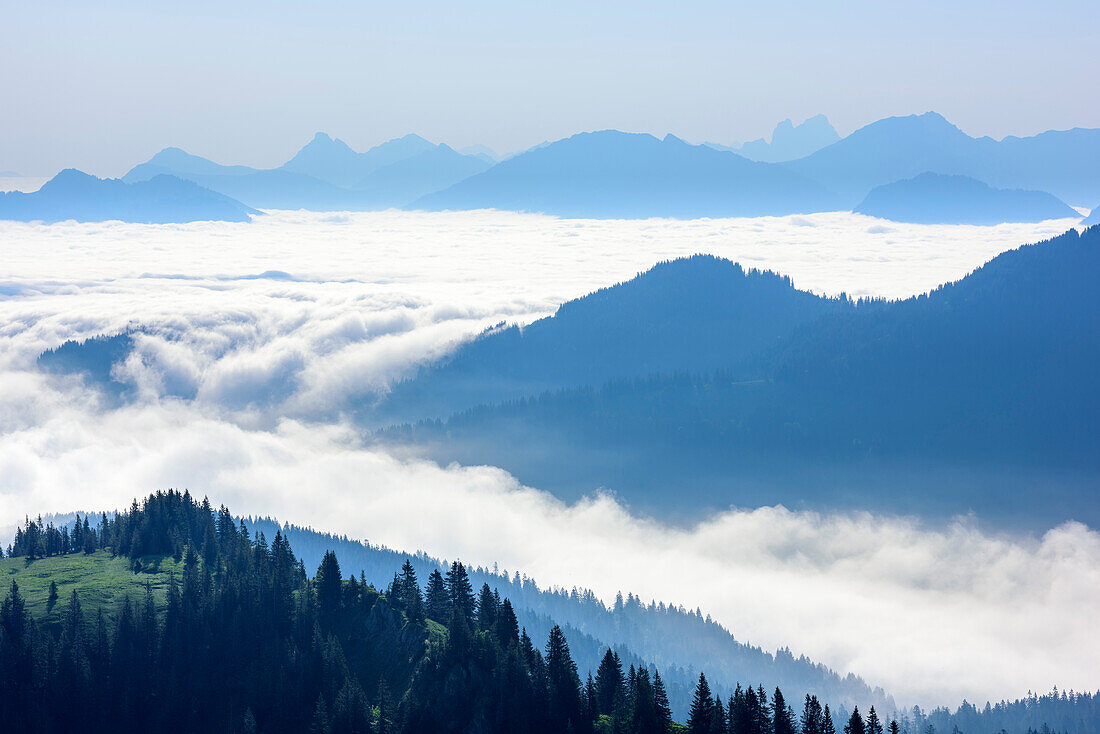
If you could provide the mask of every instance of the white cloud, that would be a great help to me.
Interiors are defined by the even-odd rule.
[[[1018,695],[1030,689],[1097,686],[1094,660],[1100,657],[1100,536],[1073,522],[1036,537],[995,535],[968,521],[932,528],[914,519],[790,512],[776,507],[731,511],[687,529],[632,515],[610,497],[597,494],[570,507],[489,467],[440,467],[363,448],[340,412],[473,332],[502,320],[528,320],[550,312],[559,302],[633,275],[663,259],[705,251],[788,274],[803,288],[856,295],[904,296],[959,277],[1006,248],[1063,232],[1072,222],[992,227],[891,226],[849,213],[739,220],[580,222],[504,213],[318,215],[296,212],[271,214],[248,224],[34,226],[0,222],[5,264],[0,301],[0,528],[31,512],[113,508],[156,488],[187,487],[244,513],[268,514],[401,547],[520,569],[547,583],[589,586],[608,599],[619,589],[707,610],[744,639],[771,649],[786,644],[836,668],[857,672],[906,700],[940,703]],[[74,379],[46,378],[33,370],[38,353],[67,339],[120,330],[141,324],[136,353],[123,368],[141,387],[134,405],[107,409]],[[270,270],[288,272],[293,279],[247,278]]]

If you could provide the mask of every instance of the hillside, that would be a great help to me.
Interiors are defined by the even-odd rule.
[[[733,153],[689,144],[670,135],[660,140],[652,136],[607,130],[577,135],[522,153],[451,187],[413,202],[409,208],[430,210],[493,209],[540,212],[568,217],[610,218],[764,216],[837,209],[838,199],[822,186],[775,165],[750,161]]]
[[[578,668],[595,670],[608,647],[615,650],[625,664],[652,664],[661,669],[674,714],[687,713],[701,660],[705,659],[707,676],[714,691],[728,697],[739,681],[754,680],[770,690],[779,687],[809,692],[843,706],[894,708],[894,701],[880,689],[873,689],[857,676],[840,674],[784,649],[771,653],[738,640],[730,631],[696,611],[653,601],[646,603],[628,592],[609,608],[587,589],[544,589],[533,579],[480,568],[466,568],[475,587],[485,584],[511,602],[520,623],[535,638],[545,637],[556,623],[567,633]],[[382,589],[392,581],[394,569],[409,559],[420,578],[426,578],[435,570],[445,571],[448,563],[419,553],[411,555],[363,542],[264,519],[246,519],[245,524],[253,533],[262,532],[269,536],[280,530],[310,568],[331,548],[337,552],[346,570],[364,574],[367,581]]]
[[[963,176],[951,176],[925,172],[916,177],[876,187],[867,196],[854,210],[859,213],[900,222],[932,224],[959,224],[992,225],[1008,222],[1037,222],[1051,219],[1077,218],[1077,212],[1055,197],[1044,192],[1015,189],[995,189],[975,179]]]
[[[1076,205],[1100,200],[1100,178],[1096,177],[1094,161],[1100,158],[1100,130],[1049,131],[1037,136],[1022,138],[1012,137],[999,141],[988,138],[972,138],[935,112],[879,120],[804,158],[782,164],[790,170],[818,182],[841,196],[846,208],[856,206],[874,187],[917,176],[925,172],[972,177],[998,188],[1019,188],[1049,192],[1063,201]]]
[[[852,308],[848,301],[824,298],[795,289],[789,279],[771,272],[745,271],[737,264],[711,256],[699,255],[660,264],[632,279],[563,304],[554,315],[524,326],[502,326],[488,331],[437,364],[424,367],[414,379],[395,385],[384,402],[364,417],[371,422],[410,418],[438,417],[482,403],[536,395],[545,390],[602,383],[612,379],[675,371],[706,371],[735,365],[771,346],[797,326],[814,321],[827,314]]]
[[[214,220],[240,222],[250,221],[252,215],[259,213],[236,200],[174,176],[159,174],[145,181],[130,183],[117,179],[100,179],[72,168],[61,172],[35,192],[14,192],[0,193],[0,219],[52,222],[72,220],[85,222],[115,220],[139,223],[171,223]]]
[[[671,734],[682,730],[669,707],[669,689],[657,667],[631,662],[606,649],[593,672],[578,667],[563,628],[551,625],[544,648],[521,626],[511,601],[482,584],[480,592],[462,563],[432,569],[424,585],[410,562],[395,570],[384,592],[355,575],[328,549],[311,578],[278,527],[270,543],[222,509],[170,490],[153,494],[124,512],[59,528],[27,521],[0,566],[9,584],[0,603],[0,708],[5,726],[25,734],[75,729],[91,732],[142,731],[320,732],[330,734],[484,732]],[[865,723],[861,715],[820,697],[740,685],[729,695],[716,694],[700,672],[685,720],[691,730],[723,734],[766,734],[770,731],[795,731],[798,719],[823,730],[841,724],[858,731]],[[868,712],[884,722],[895,716],[900,734],[959,728],[1022,734],[1035,725],[1096,734],[1098,700],[1094,695],[1055,693],[978,708],[964,702],[957,710]],[[154,557],[171,566],[162,602],[148,581],[147,564]],[[53,609],[42,610],[41,594],[51,580],[58,587]],[[141,600],[126,598],[136,582]]]
[[[1100,273],[1100,227],[1004,253],[960,281],[907,301],[852,304],[792,328],[770,346],[720,369],[663,369],[651,377],[629,376],[512,401],[507,394],[441,421],[427,421],[378,433],[379,440],[417,445],[435,460],[501,465],[526,482],[568,498],[606,486],[642,511],[694,515],[707,508],[780,502],[793,506],[850,506],[936,515],[979,510],[996,519],[1035,527],[1066,520],[1100,521],[1088,508],[1100,471],[1093,448],[1100,437],[1100,396],[1090,371],[1100,360],[1100,295],[1092,284]],[[465,374],[463,390],[499,388],[500,376],[493,369]],[[706,355],[719,357],[729,339],[718,329],[693,344]],[[691,334],[692,314],[679,320],[676,299],[650,303]],[[503,350],[517,335],[486,336]],[[601,353],[589,350],[576,358],[601,363]],[[620,313],[612,288],[607,312]],[[681,290],[692,291],[695,281],[685,277]],[[395,392],[395,399],[414,392],[411,386]],[[1040,480],[1045,488],[1040,498],[1033,489]],[[491,355],[494,344],[476,347]]]

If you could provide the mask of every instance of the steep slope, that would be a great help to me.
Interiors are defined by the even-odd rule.
[[[1091,213],[1080,223],[1085,226],[1091,226],[1100,224],[1100,206],[1098,206],[1091,211]]]
[[[523,481],[570,498],[601,486],[616,489],[625,500],[648,512],[694,516],[703,508],[781,502],[791,506],[846,506],[939,515],[978,510],[994,521],[1037,527],[1072,519],[1100,523],[1100,510],[1091,499],[1100,480],[1100,465],[1094,447],[1100,439],[1100,393],[1091,374],[1100,360],[1100,293],[1093,285],[1100,274],[1100,228],[1072,230],[1053,240],[1005,253],[967,277],[924,296],[891,303],[874,302],[838,309],[795,327],[769,348],[710,374],[673,374],[616,380],[468,410],[441,421],[380,432],[379,439],[419,445],[437,460],[500,465]],[[490,371],[465,375],[474,385],[496,385],[500,376]],[[716,329],[699,349],[727,342],[723,332]]]
[[[1053,219],[1078,217],[1077,212],[1047,192],[1012,189],[995,189],[975,179],[962,176],[951,176],[925,172],[916,177],[877,187],[853,210],[860,213],[901,222],[924,223],[992,225],[1007,222],[1035,222]]]
[[[914,177],[924,172],[970,176],[995,187],[1034,189],[1049,192],[1066,202],[1077,205],[1100,199],[1100,181],[1094,162],[1100,158],[1100,130],[1050,131],[1034,137],[994,139],[970,137],[937,113],[930,112],[919,115],[886,118],[861,128],[845,138],[802,159],[782,164],[789,169],[818,182],[841,195],[848,206],[855,206],[876,186]]]
[[[540,212],[562,216],[602,218],[740,216],[776,215],[836,209],[838,199],[827,189],[777,166],[751,161],[731,153],[688,144],[670,135],[661,140],[646,134],[630,134],[610,130],[581,134],[520,154],[449,188],[414,201],[410,207],[429,210],[490,208]]]
[[[214,220],[242,222],[249,221],[256,211],[233,199],[176,177],[160,174],[148,180],[129,183],[116,179],[100,179],[73,169],[66,169],[34,192],[10,192],[0,194],[0,219],[53,222],[68,220],[85,221],[117,220],[140,223],[169,223]]]
[[[563,304],[554,315],[525,326],[498,327],[465,344],[442,362],[422,369],[415,379],[396,385],[372,418],[373,422],[438,417],[475,405],[535,395],[544,390],[601,383],[611,379],[677,371],[703,372],[735,365],[771,346],[797,326],[852,306],[846,301],[824,298],[795,289],[788,279],[770,272],[744,271],[739,265],[711,256],[699,256],[662,263],[631,280]]]
[[[474,589],[484,584],[511,601],[521,626],[537,639],[545,638],[554,623],[566,630],[574,656],[580,670],[595,670],[605,650],[614,648],[627,665],[644,661],[659,668],[669,688],[674,711],[678,716],[688,710],[700,660],[705,658],[708,678],[714,688],[728,696],[739,680],[761,682],[771,691],[775,686],[809,692],[844,704],[893,708],[893,700],[880,689],[873,689],[856,675],[841,675],[785,648],[771,653],[739,641],[729,630],[694,611],[663,603],[645,603],[630,593],[609,608],[586,589],[566,591],[542,588],[532,579],[479,568],[467,567]],[[394,572],[408,558],[420,579],[427,579],[434,570],[446,571],[448,563],[421,553],[411,554],[271,520],[247,518],[244,523],[253,533],[262,532],[269,538],[280,530],[310,569],[318,565],[327,549],[336,551],[346,572],[365,575],[368,582],[381,589],[391,584]]]

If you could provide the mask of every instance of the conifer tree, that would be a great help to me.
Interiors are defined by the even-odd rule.
[[[474,593],[465,568],[460,562],[454,561],[445,576],[444,581],[450,608],[455,613],[462,618],[468,626],[474,618],[475,608],[475,600]]]
[[[597,669],[595,682],[597,702],[596,710],[599,715],[609,715],[613,714],[618,703],[624,696],[624,684],[622,668],[618,656],[608,647]]]
[[[450,604],[443,576],[438,569],[434,569],[430,575],[427,584],[425,604],[425,613],[427,617],[437,622],[445,624],[451,619]]]
[[[694,692],[687,725],[691,734],[711,734],[713,726],[714,712],[714,699],[704,673],[700,673],[699,679]]]
[[[341,590],[342,579],[339,564],[334,552],[330,550],[325,553],[315,578],[319,614],[322,625],[328,627],[334,625],[339,613],[342,595]]]
[[[658,671],[655,670],[654,677],[654,689],[655,707],[657,715],[660,732],[669,732],[672,722],[672,714],[666,690],[663,682]]]
[[[866,734],[866,729],[863,718],[861,717],[858,706],[854,706],[853,711],[844,729],[844,734]]]
[[[873,705],[870,708],[865,724],[866,734],[883,734],[883,727],[880,721]]]
[[[795,734],[794,713],[792,709],[787,705],[779,688],[777,687],[773,695],[772,706],[773,724],[772,728],[773,734]]]
[[[823,734],[836,734],[835,724],[828,704],[824,705],[823,720]]]
[[[577,731],[584,727],[580,715],[580,682],[575,663],[572,659],[567,642],[559,626],[554,624],[550,632],[546,649],[546,670],[548,682],[548,723],[552,731]]]

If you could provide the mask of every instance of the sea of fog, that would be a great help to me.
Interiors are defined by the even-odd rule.
[[[187,488],[244,514],[268,515],[389,545],[524,572],[546,584],[581,585],[611,600],[617,590],[700,608],[728,626],[741,639],[773,650],[781,645],[889,689],[900,701],[951,705],[1058,687],[1095,688],[1095,660],[1100,659],[1100,533],[1074,522],[1039,535],[999,534],[966,517],[946,524],[857,513],[792,512],[780,507],[732,508],[690,528],[638,516],[598,488],[571,506],[492,467],[439,466],[366,448],[342,414],[349,402],[368,399],[426,359],[444,354],[461,340],[501,320],[524,322],[551,313],[560,302],[636,275],[661,260],[704,252],[790,275],[798,287],[834,295],[903,297],[960,277],[1004,250],[1063,232],[1074,220],[992,227],[903,225],[845,213],[755,219],[594,221],[495,212],[326,214],[275,211],[246,224],[133,225],[118,223],[42,225],[0,222],[0,527],[12,527],[25,513],[112,509],[157,488]],[[138,326],[136,353],[118,370],[139,386],[133,403],[110,405],[73,378],[46,377],[34,368],[38,354],[67,340],[117,331]]]

